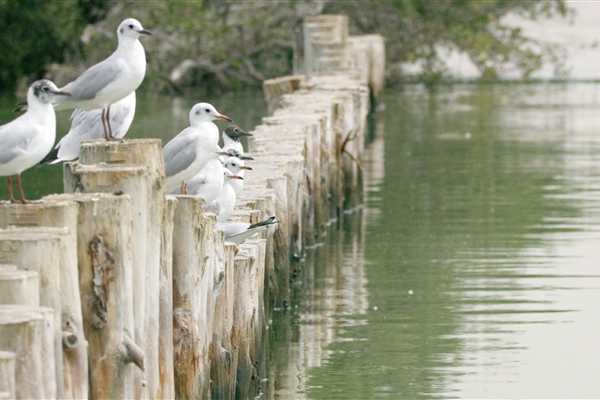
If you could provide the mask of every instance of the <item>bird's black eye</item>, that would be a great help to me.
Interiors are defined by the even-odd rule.
[[[207,107],[205,110],[206,113],[210,113],[210,111]]]
[[[133,29],[134,27],[134,25],[132,24],[130,24],[128,25],[129,29]]]
[[[48,92],[49,91],[49,87],[45,86],[41,89],[45,92]]]

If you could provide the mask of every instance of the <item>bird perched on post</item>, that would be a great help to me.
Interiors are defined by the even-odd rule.
[[[47,163],[52,164],[64,161],[70,161],[75,159],[79,156],[81,143],[86,140],[93,140],[102,138],[104,134],[101,118],[102,110],[98,109],[89,111],[85,111],[81,109],[76,109],[71,116],[71,126],[69,131],[59,142],[55,147],[39,164]],[[129,95],[111,106],[110,122],[112,129],[114,139],[120,139],[124,137],[131,125],[135,114],[136,102],[136,96],[135,91]]]
[[[215,227],[225,230],[225,240],[237,244],[242,244],[247,239],[268,228],[270,225],[278,223],[274,215],[268,219],[255,224],[251,224],[242,222],[234,222],[228,223],[216,222]]]
[[[58,89],[54,83],[48,80],[42,79],[33,83],[28,90],[27,99],[29,106],[26,112],[14,120],[0,127],[0,176],[7,176],[10,201],[13,203],[17,202],[13,196],[11,175],[17,175],[17,182],[21,203],[28,203],[23,192],[20,175],[23,171],[38,163],[51,149],[56,137],[56,117],[52,102],[57,96],[68,97],[69,93]]]
[[[187,182],[191,179],[203,168],[213,155],[218,142],[219,129],[212,121],[218,119],[231,122],[230,118],[221,114],[210,103],[198,103],[191,108],[190,115],[190,126],[182,131],[164,146],[163,152],[166,174],[166,190],[170,191],[181,185],[181,194],[187,194]]]
[[[219,158],[224,155],[228,155],[229,153],[223,152],[219,146],[216,146],[214,153],[211,158],[198,174],[188,181],[187,186],[188,194],[204,198],[206,204],[210,203],[219,195],[224,183],[224,175],[223,170],[224,168]],[[179,187],[169,192],[169,194],[181,194],[181,188]]]
[[[203,210],[216,214],[217,218],[217,222],[225,222],[234,210],[236,202],[236,195],[234,190],[230,183],[237,180],[243,180],[243,178],[237,175],[232,174],[228,169],[224,169],[224,183],[221,191],[215,200],[205,206]]]
[[[252,168],[245,165],[244,161],[236,157],[229,157],[223,162],[223,166],[234,174],[243,178],[245,170],[252,170]],[[241,193],[243,188],[243,179],[238,180],[230,181],[230,184],[238,197]]]
[[[222,135],[223,139],[223,150],[226,151],[233,149],[243,156],[244,150],[239,138],[245,136],[253,136],[252,134],[241,130],[238,126],[234,125],[230,125],[224,130]]]
[[[71,109],[81,109],[85,111],[102,108],[101,117],[105,138],[109,140],[115,140],[110,123],[110,106],[129,95],[139,87],[145,77],[146,67],[145,51],[139,40],[140,35],[151,35],[151,33],[143,28],[140,22],[133,18],[129,18],[122,21],[117,30],[118,47],[108,58],[94,65],[81,74],[76,80],[64,86],[60,91],[71,93],[70,97],[58,96],[54,101],[56,111]]]

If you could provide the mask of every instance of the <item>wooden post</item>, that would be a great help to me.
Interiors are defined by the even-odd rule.
[[[161,382],[170,385],[170,380],[162,381],[159,373],[160,268],[162,227],[161,223],[165,206],[165,173],[160,139],[138,139],[121,142],[109,142],[102,140],[82,143],[79,161],[80,166],[95,166],[101,169],[93,175],[100,179],[106,179],[108,185],[87,181],[87,185],[80,185],[80,190],[87,192],[104,191],[108,192],[119,191],[131,195],[134,237],[133,241],[134,247],[134,298],[135,342],[145,350],[146,384],[144,390],[136,393],[136,397],[157,398],[160,392],[172,392],[173,388],[161,388]],[[142,168],[135,172],[130,168]]]
[[[233,312],[234,316],[234,326],[232,336],[232,346],[237,349],[236,395],[236,397],[241,399],[254,398],[256,394],[250,392],[250,385],[255,371],[250,357],[249,342],[251,333],[250,324],[251,316],[253,311],[250,288],[250,273],[251,261],[249,257],[237,255],[234,260],[235,277],[234,282],[235,287],[234,290],[235,295]]]
[[[63,333],[63,362],[62,377],[64,390],[62,395],[66,399],[79,399],[88,397],[88,365],[86,340],[84,335],[79,287],[77,252],[77,228],[78,206],[73,202],[65,201],[61,195],[52,195],[44,198],[42,202],[23,206],[4,203],[0,204],[0,227],[4,228],[8,226],[28,227],[41,226],[46,227],[67,228],[64,239],[60,241],[61,250],[59,254],[60,258],[60,288],[61,306],[57,313],[61,320],[59,326]]]
[[[67,200],[75,202],[79,206],[77,236],[80,291],[85,333],[88,343],[90,370],[90,398],[134,398],[134,370],[144,370],[144,352],[133,340],[134,329],[132,287],[132,247],[131,198],[127,195],[115,195],[102,193],[90,194],[77,193],[63,196]]]
[[[57,398],[56,390],[55,363],[53,343],[54,330],[52,314],[53,310],[49,308],[18,305],[0,305],[0,348],[15,353],[15,398],[24,399]]]
[[[175,399],[173,348],[173,239],[174,219],[175,211],[177,207],[177,199],[173,196],[167,196],[163,215],[162,226],[163,227],[161,245],[160,291],[159,358],[160,387],[162,391],[158,393],[158,398],[167,399]]]
[[[20,268],[35,271],[39,274],[41,283],[39,290],[40,305],[54,309],[53,315],[54,341],[52,348],[54,353],[55,366],[51,374],[56,381],[53,389],[57,396],[62,397],[63,377],[62,371],[63,361],[63,332],[61,328],[61,308],[60,266],[61,254],[64,247],[60,241],[69,239],[67,228],[47,228],[43,227],[31,228],[16,228],[12,227],[8,229],[0,229],[0,263],[8,263],[16,265]]]
[[[0,304],[17,304],[33,306],[40,306],[39,295],[39,275],[36,271],[19,270],[13,265],[0,265]]]
[[[222,244],[223,256],[221,265],[223,269],[216,273],[215,286],[216,297],[213,329],[211,375],[212,386],[211,397],[215,399],[233,399],[235,395],[235,388],[237,365],[237,348],[232,347],[233,312],[235,295],[234,290],[234,259],[237,252],[237,246],[231,243],[222,243],[223,235],[218,239]]]
[[[0,399],[16,399],[15,371],[15,361],[16,357],[14,352],[0,351]]]
[[[204,366],[201,361],[202,337],[201,339],[203,321],[199,321],[200,287],[205,260],[202,251],[203,221],[202,217],[204,202],[202,198],[191,196],[176,196],[178,200],[177,208],[175,211],[173,237],[173,333],[175,385],[176,397],[180,399],[191,399],[202,398],[205,390],[208,390],[209,383],[202,380],[204,375]]]

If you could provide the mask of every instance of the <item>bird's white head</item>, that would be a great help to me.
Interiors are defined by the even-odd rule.
[[[233,174],[230,170],[226,169],[224,169],[224,177],[226,182],[233,179],[233,180],[237,179],[238,180],[243,180],[243,177]]]
[[[27,98],[28,105],[30,106],[36,103],[40,103],[44,104],[51,103],[53,99],[57,96],[70,96],[70,94],[66,92],[61,92],[58,88],[52,81],[46,79],[42,79],[34,82],[30,87],[28,91]]]
[[[128,18],[121,22],[117,30],[117,34],[119,41],[130,39],[137,40],[140,35],[152,35],[150,31],[144,29],[141,23],[137,20],[133,18]]]
[[[241,160],[236,157],[228,157],[224,162],[223,164],[225,168],[226,169],[230,171],[234,174],[238,174],[240,171],[245,170],[252,170],[252,168],[245,166],[244,161]]]
[[[215,108],[215,107],[208,103],[196,103],[192,108],[190,112],[190,123],[192,126],[199,122],[210,122],[216,119],[218,119],[230,122],[233,121],[228,117],[219,113]]]

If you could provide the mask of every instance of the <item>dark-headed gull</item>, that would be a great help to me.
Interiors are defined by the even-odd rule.
[[[231,122],[231,118],[220,114],[210,103],[198,103],[190,110],[190,126],[182,131],[164,146],[163,152],[166,174],[166,190],[170,191],[181,185],[181,194],[187,194],[186,184],[203,168],[213,155],[219,139],[219,128],[211,121],[218,119]]]
[[[222,135],[223,139],[223,150],[227,151],[233,149],[243,156],[244,150],[239,138],[243,136],[253,136],[252,134],[241,130],[238,126],[234,125],[230,125],[224,130]]]
[[[74,81],[59,90],[71,93],[70,97],[59,96],[54,103],[56,110],[77,109],[88,111],[95,109],[101,109],[101,120],[103,127],[106,140],[114,139],[110,123],[110,106],[127,96],[137,89],[144,79],[146,68],[145,50],[139,40],[140,35],[151,35],[151,33],[143,28],[140,22],[133,18],[129,18],[122,21],[117,30],[118,47],[108,58],[92,66],[83,73]]]
[[[17,175],[17,182],[21,203],[28,203],[23,192],[20,175],[23,171],[38,163],[51,149],[56,137],[56,122],[55,111],[51,102],[58,96],[69,96],[69,92],[60,91],[52,81],[42,79],[34,82],[28,90],[27,96],[28,108],[26,112],[14,120],[0,127],[0,176],[7,176],[10,200],[13,204],[17,202],[13,197],[11,175]]]

